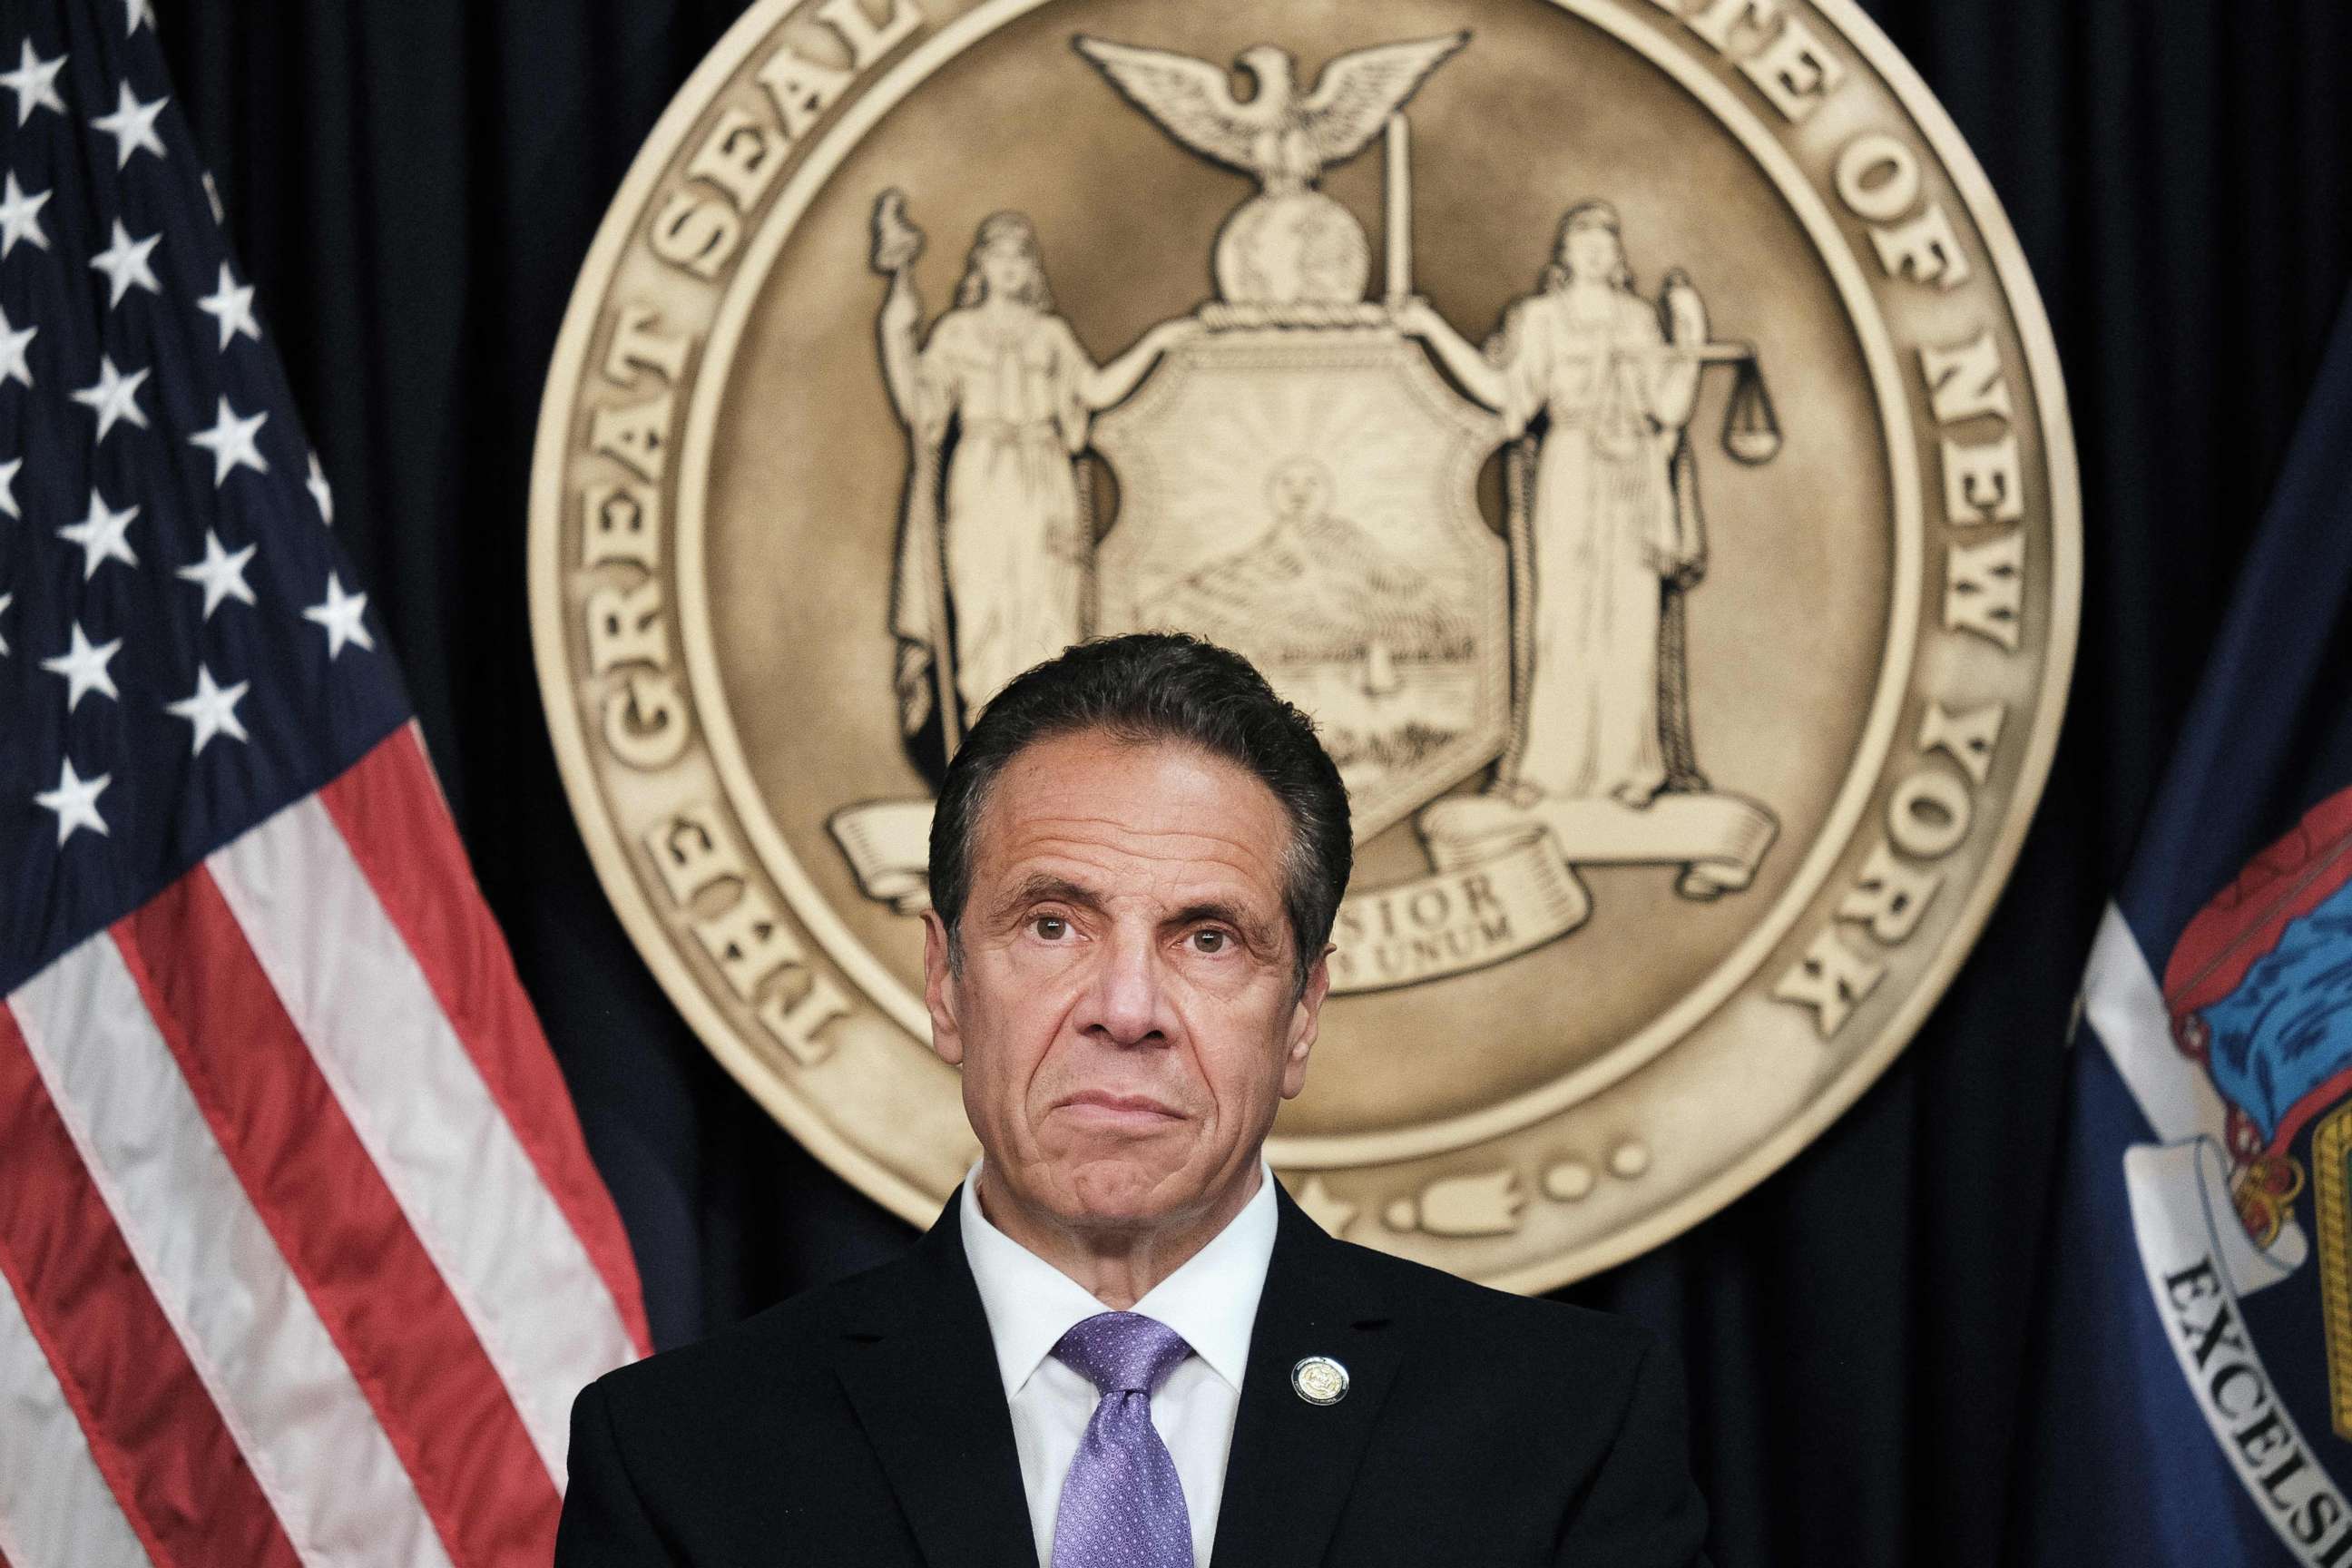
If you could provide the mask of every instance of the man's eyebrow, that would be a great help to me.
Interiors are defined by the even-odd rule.
[[[1100,909],[1101,901],[1095,892],[1066,878],[1040,872],[1032,874],[1014,886],[999,902],[999,908],[1008,910],[1018,910],[1039,902],[1058,901],[1090,910]]]

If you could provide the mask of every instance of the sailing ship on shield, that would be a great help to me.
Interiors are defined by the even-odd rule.
[[[884,380],[909,436],[910,458],[890,616],[902,731],[941,762],[1006,680],[1083,637],[1158,629],[1188,631],[1240,650],[1315,721],[1349,787],[1359,843],[1410,818],[1432,867],[1424,879],[1350,894],[1335,932],[1334,990],[1383,989],[1496,963],[1565,935],[1591,913],[1577,865],[1661,864],[1693,900],[1747,888],[1778,830],[1764,805],[1710,784],[1691,731],[1684,615],[1707,563],[1689,423],[1708,367],[1735,371],[1722,447],[1736,461],[1769,461],[1780,441],[1752,348],[1713,339],[1701,295],[1679,268],[1648,300],[1636,291],[1614,208],[1591,199],[1562,215],[1550,263],[1484,344],[1469,342],[1412,290],[1409,101],[1469,35],[1370,46],[1334,58],[1303,92],[1287,52],[1258,44],[1234,61],[1257,89],[1239,101],[1222,65],[1080,36],[1074,47],[1179,144],[1257,181],[1213,240],[1215,298],[1097,364],[1055,308],[1038,233],[1024,215],[1000,212],[979,226],[953,304],[925,330],[910,269],[925,241],[895,189],[877,198],[871,264],[889,280],[878,323]],[[929,801],[845,806],[829,822],[865,891],[910,912],[924,908]],[[1384,279],[1371,297],[1371,246],[1352,213],[1316,187],[1322,173],[1378,142],[1384,148]],[[1379,899],[1433,913],[1422,941],[1381,942],[1369,910]],[[1478,476],[1503,447],[1507,525],[1499,537],[1477,506]],[[1089,461],[1115,473],[1120,504],[1106,529],[1091,514]]]

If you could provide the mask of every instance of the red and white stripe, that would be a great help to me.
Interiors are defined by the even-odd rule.
[[[404,728],[339,780],[224,847],[152,900],[26,981],[0,1005],[0,1566],[405,1563],[434,1568],[547,1562],[563,1485],[567,1409],[581,1385],[647,1349],[637,1281],[614,1210],[589,1162],[563,1085],[471,876],[414,732]]]

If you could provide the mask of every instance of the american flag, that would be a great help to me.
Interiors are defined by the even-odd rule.
[[[15,3],[0,13],[0,1564],[493,1564],[548,1560],[565,1474],[567,1406],[582,1384],[647,1347],[634,1265],[551,1056],[471,875],[420,745],[381,626],[330,531],[332,499],[170,91],[147,1]]]

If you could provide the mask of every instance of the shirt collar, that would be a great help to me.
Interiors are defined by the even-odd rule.
[[[1235,1390],[1239,1390],[1278,1223],[1274,1175],[1262,1163],[1259,1189],[1218,1235],[1132,1308],[1174,1329],[1206,1364]],[[1007,1398],[1018,1393],[1072,1325],[1108,1310],[1091,1292],[1000,1230],[982,1211],[976,1194],[981,1167],[977,1163],[964,1182],[960,1207],[961,1237],[985,1310]]]

